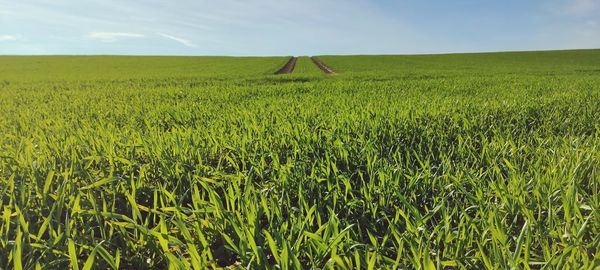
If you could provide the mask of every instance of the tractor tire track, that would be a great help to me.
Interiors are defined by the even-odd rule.
[[[315,57],[311,57],[312,62],[324,72],[324,73],[329,74],[335,74],[335,71],[324,63],[319,59]]]
[[[287,63],[281,68],[277,71],[274,73],[277,75],[288,74],[293,72],[298,58],[296,57],[291,57]]]

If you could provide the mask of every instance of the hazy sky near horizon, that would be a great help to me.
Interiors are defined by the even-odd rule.
[[[147,0],[0,0],[0,54],[118,54],[141,55],[303,55],[342,54],[401,54],[590,48],[600,48],[600,0],[506,0],[502,1],[480,0],[429,1],[417,0],[303,0],[299,1],[283,0],[175,0],[169,1]]]

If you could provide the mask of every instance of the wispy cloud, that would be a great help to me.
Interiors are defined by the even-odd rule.
[[[568,0],[564,7],[564,13],[571,15],[579,15],[577,16],[586,15],[597,14],[597,12],[600,12],[600,0]]]
[[[113,42],[119,40],[117,39],[126,38],[141,38],[145,37],[145,35],[137,33],[117,32],[93,32],[88,35],[89,38],[99,40],[105,42]]]
[[[54,54],[112,54],[243,55],[300,55],[378,53],[419,53],[588,47],[600,47],[600,0],[541,0],[527,1],[517,0],[495,1],[442,1],[435,5],[426,4],[421,1],[317,0],[294,1],[290,0],[223,0],[219,1],[201,0],[176,0],[176,6],[167,1],[151,0],[152,5],[139,1],[101,0],[76,1],[70,0],[38,0],[20,1],[0,0],[0,39],[7,40],[2,34],[14,34],[18,41],[3,41],[0,46],[0,52],[35,53],[32,48],[43,48]],[[143,40],[163,42],[126,42]]]
[[[186,39],[181,38],[166,34],[162,33],[156,33],[159,35],[163,37],[168,39],[173,40],[184,45],[184,46],[191,47],[195,47],[195,44],[194,44],[190,41]]]
[[[16,36],[10,35],[0,35],[0,41],[16,41],[18,38]]]

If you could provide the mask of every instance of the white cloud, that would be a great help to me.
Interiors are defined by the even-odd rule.
[[[145,35],[136,33],[118,32],[93,32],[88,35],[89,38],[99,40],[105,42],[113,42],[121,38],[141,38],[145,37]]]
[[[565,5],[564,12],[569,15],[576,15],[578,16],[595,14],[600,11],[600,0],[569,0]]]
[[[367,0],[308,0],[304,1],[282,0],[224,0],[220,1],[200,0],[178,0],[176,6],[162,0],[136,1],[104,0],[75,1],[71,0],[40,0],[20,1],[0,0],[0,10],[5,10],[13,15],[0,18],[0,28],[19,33],[45,44],[59,53],[68,52],[85,53],[171,54],[250,55],[309,55],[343,53],[385,53],[432,50],[439,43],[404,21],[401,15],[389,16],[391,9]],[[161,39],[166,42],[150,42],[143,44],[132,44],[125,42],[109,48],[100,48],[84,43],[91,40],[100,43],[108,43],[139,39],[143,37]],[[167,41],[179,42],[182,46],[168,46]],[[6,1],[6,10],[1,6]],[[288,45],[282,46],[282,41]]]
[[[0,35],[0,41],[16,41],[17,39],[17,37],[12,35]]]
[[[156,33],[159,35],[165,38],[173,40],[182,44],[185,46],[190,47],[195,47],[195,44],[194,44],[190,41],[186,39],[175,37],[167,34],[161,33]]]
[[[534,39],[534,44],[536,48],[545,49],[575,49],[596,48],[600,47],[600,0],[557,0],[556,2],[548,1],[546,10],[549,11],[544,19],[544,27],[539,28]]]

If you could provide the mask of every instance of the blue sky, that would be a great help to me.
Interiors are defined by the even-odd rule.
[[[396,0],[223,0],[215,1],[193,0],[120,0],[0,0],[0,54],[113,54],[152,55],[309,55],[332,54],[402,54],[586,48],[600,48],[600,0],[505,0],[501,1],[475,0]]]

